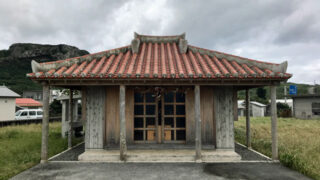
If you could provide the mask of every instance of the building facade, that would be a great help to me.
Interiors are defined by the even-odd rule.
[[[316,94],[312,95],[303,95],[291,96],[293,100],[293,116],[297,118],[303,119],[307,119],[320,118],[320,95],[314,95]]]
[[[23,93],[22,97],[25,98],[30,98],[40,102],[42,102],[43,97],[42,96],[42,90],[26,90],[28,91],[23,91]]]
[[[152,156],[151,160],[188,161],[200,160],[205,162],[235,160],[240,160],[240,156],[234,151],[234,127],[233,122],[237,116],[237,91],[252,88],[264,86],[275,86],[291,77],[286,71],[287,63],[277,64],[261,62],[189,45],[184,34],[176,36],[148,36],[135,34],[131,45],[84,56],[55,62],[43,63],[32,62],[33,73],[28,74],[28,77],[43,84],[44,92],[48,92],[49,85],[59,87],[82,90],[82,114],[85,121],[85,152],[78,159],[85,161],[145,161]],[[152,148],[161,152],[152,154],[147,148]],[[195,154],[182,152],[189,152],[190,146],[194,148]],[[164,149],[168,151],[160,151]]]
[[[15,118],[15,108],[16,104],[15,99],[21,96],[11,90],[5,86],[0,86],[0,121],[14,120]]]
[[[250,116],[255,117],[264,117],[266,114],[266,109],[267,105],[254,101],[250,101]],[[238,116],[245,116],[245,101],[243,100],[238,100]]]

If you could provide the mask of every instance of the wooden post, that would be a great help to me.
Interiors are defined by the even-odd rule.
[[[43,163],[47,162],[48,158],[48,144],[49,126],[49,94],[50,88],[48,84],[47,83],[43,83],[43,110],[42,129],[42,134],[41,153],[41,163]]]
[[[251,139],[250,124],[250,96],[249,91],[250,93],[249,89],[246,89],[246,98],[245,102],[246,112],[246,142],[247,148],[251,148]]]
[[[276,98],[276,86],[271,86],[270,89],[271,107],[271,124],[272,142],[272,159],[274,160],[278,160],[278,145],[277,128],[277,115]]]
[[[119,102],[120,108],[119,110],[120,114],[119,118],[120,116],[120,160],[125,161],[126,157],[127,146],[126,145],[126,126],[125,109],[125,87],[124,85],[120,85],[120,89]]]
[[[234,88],[233,93],[233,105],[234,117],[234,121],[238,121],[238,92],[236,88]]]
[[[85,126],[86,124],[86,88],[84,87],[82,88],[81,97],[81,106],[82,110],[81,111],[81,115],[82,119],[81,120],[83,125]]]
[[[195,141],[196,159],[196,160],[200,160],[201,158],[201,125],[200,104],[200,86],[196,84],[194,92],[195,94],[195,126],[196,132]]]
[[[69,108],[68,113],[69,111],[69,118],[68,116],[69,121],[69,125],[68,140],[68,148],[70,149],[72,146],[72,141],[73,127],[72,129],[73,121],[73,91],[74,90],[70,89],[69,94]]]

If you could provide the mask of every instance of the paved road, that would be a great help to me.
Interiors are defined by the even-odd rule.
[[[303,180],[308,178],[277,163],[214,163],[210,164],[194,163],[94,163],[72,162],[50,162],[45,164],[40,164],[30,169],[25,171],[14,177],[11,179],[18,180],[41,179],[45,180],[56,179],[110,179],[114,180],[131,179],[167,179],[181,179],[185,180],[192,179],[214,179],[218,180],[233,179],[247,179],[251,180],[262,179],[270,179],[274,180],[278,179],[297,180]]]

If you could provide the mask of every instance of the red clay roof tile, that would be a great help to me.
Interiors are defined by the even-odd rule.
[[[41,103],[33,99],[29,98],[16,98],[16,104],[17,106],[30,107],[41,107],[42,105]]]
[[[111,79],[124,78],[134,79],[175,78],[186,78],[191,79],[200,77],[205,79],[230,78],[269,78],[288,79],[292,75],[284,72],[273,72],[271,68],[265,68],[268,67],[279,66],[279,64],[270,63],[253,60],[215,51],[204,49],[189,45],[186,53],[180,51],[180,47],[177,41],[169,41],[173,36],[167,36],[164,41],[141,41],[138,53],[132,53],[131,46],[127,46],[120,48],[110,50],[74,58],[46,63],[40,63],[41,66],[50,66],[49,70],[44,70],[40,72],[29,73],[28,77],[35,79],[39,78],[43,79],[70,78],[78,79],[87,78]],[[145,36],[145,38],[153,38],[153,36]],[[57,68],[51,68],[55,63]]]

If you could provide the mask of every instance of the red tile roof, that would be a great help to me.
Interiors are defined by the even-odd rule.
[[[41,103],[33,99],[29,98],[16,98],[16,104],[17,106],[28,107],[41,107],[42,105]]]
[[[148,36],[136,35],[135,39],[137,42],[133,42],[131,46],[126,46],[121,48],[104,51],[99,53],[91,54],[79,57],[45,63],[35,64],[33,68],[34,72],[26,75],[33,79],[158,79],[162,78],[175,79],[195,79],[197,78],[208,79],[276,79],[285,80],[291,77],[291,74],[286,73],[287,63],[277,64],[253,60],[228,54],[187,45],[183,35],[179,36]],[[138,47],[133,47],[134,43],[138,42]],[[187,47],[183,47],[185,43]]]

